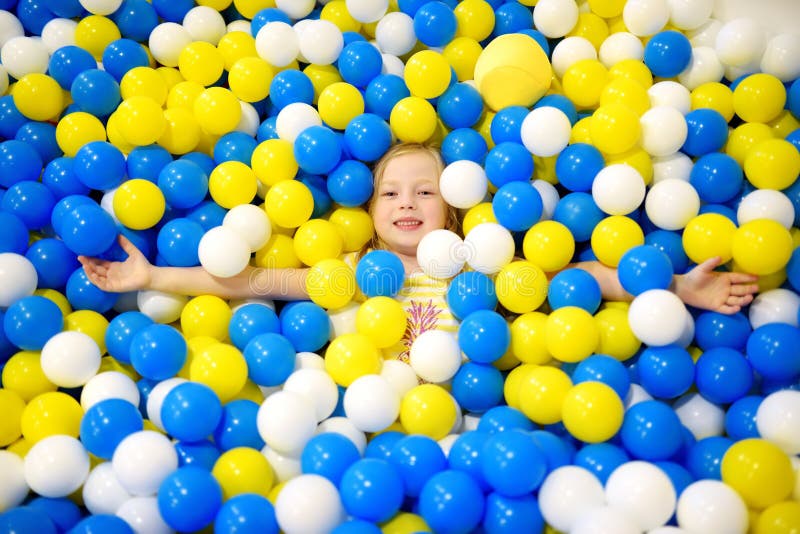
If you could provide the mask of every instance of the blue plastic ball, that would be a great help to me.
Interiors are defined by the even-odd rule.
[[[462,319],[479,310],[494,310],[498,303],[493,281],[485,274],[474,271],[464,271],[453,278],[448,289],[446,297],[449,308],[456,318]]]
[[[459,327],[458,334],[458,343],[464,354],[474,362],[479,363],[492,363],[504,355],[509,346],[511,336],[509,326],[505,319],[497,312],[490,310],[477,310],[465,317]]]
[[[621,258],[617,267],[619,280],[623,288],[629,293],[635,296],[652,289],[667,289],[671,286],[674,274],[672,264],[668,255],[657,248],[649,245],[641,245],[629,249]]]
[[[219,484],[209,471],[198,467],[186,466],[178,469],[167,476],[159,488],[157,498],[159,510],[163,519],[171,528],[181,531],[195,531],[203,528],[213,521],[222,504],[222,491]]]
[[[314,352],[320,349],[328,342],[330,334],[330,320],[324,309],[314,303],[306,301],[300,301],[288,305],[283,308],[279,315],[281,327],[281,332],[292,344],[297,352]]]
[[[543,532],[545,527],[545,522],[536,499],[532,494],[518,497],[509,497],[493,491],[486,498],[485,512],[482,524],[484,530],[488,533]]]
[[[800,328],[784,323],[767,323],[755,329],[748,338],[746,346],[746,354],[753,369],[766,379],[777,381],[792,381],[797,379],[800,374],[800,353],[797,349],[800,345]]]
[[[118,444],[127,436],[143,429],[143,419],[136,406],[125,400],[116,398],[109,398],[96,403],[87,410],[81,421],[80,428],[80,440],[89,452],[102,459],[110,460]]]
[[[452,9],[446,3],[439,1],[434,1],[426,3],[419,7],[413,17],[413,21],[414,31],[420,41],[429,47],[438,47],[443,46],[450,42],[455,35],[457,28],[457,21]]]
[[[494,366],[471,362],[464,362],[452,379],[452,393],[460,407],[473,413],[482,413],[491,408],[499,405],[502,401],[504,380],[500,371]]]
[[[482,471],[485,479],[494,490],[502,495],[509,497],[521,497],[537,489],[544,479],[547,471],[546,459],[528,432],[517,430],[493,434],[487,441],[481,456],[482,464]]]
[[[218,396],[211,388],[204,384],[197,382],[185,382],[172,388],[163,400],[160,416],[165,429],[170,435],[179,440],[192,442],[204,439],[211,435],[216,428],[222,416],[222,407]]]
[[[44,28],[47,23],[55,18],[55,15],[42,4],[36,0],[20,0],[16,8],[16,15],[26,32],[33,35],[41,35]]]
[[[459,160],[468,160],[483,165],[488,151],[488,146],[486,141],[480,133],[471,128],[459,128],[451,131],[447,134],[442,142],[441,153],[446,165]]]
[[[491,36],[498,36],[506,34],[515,33],[524,30],[533,28],[533,16],[530,8],[520,3],[512,2],[505,2],[495,10],[495,25]]]
[[[30,120],[20,112],[14,103],[12,94],[0,97],[0,136],[9,139],[13,139],[16,133],[21,126]],[[7,155],[3,154],[0,162],[5,163]],[[0,177],[6,178],[6,176],[0,175]],[[4,146],[0,142],[0,147]]]
[[[76,255],[66,247],[63,241],[52,238],[42,238],[32,244],[25,255],[33,265],[37,272],[39,288],[46,288],[59,289],[64,287],[72,274],[79,266]]]
[[[78,506],[73,501],[66,497],[57,498],[37,497],[28,502],[26,507],[36,510],[48,516],[59,532],[67,532],[81,520],[81,511]]]
[[[58,531],[49,516],[40,512],[32,507],[26,506],[17,506],[19,507],[9,508],[0,514],[0,531],[11,533],[23,533],[32,532],[47,534],[56,534]]]
[[[587,444],[577,451],[574,461],[575,465],[586,469],[597,477],[604,486],[613,471],[622,464],[627,462],[631,459],[624,449],[612,443],[594,443],[592,444]]]
[[[111,18],[115,23],[119,29],[122,36],[129,39],[140,42],[146,41],[149,37],[151,32],[159,23],[158,13],[151,3],[146,0],[124,0],[122,4],[115,12],[111,14]]]
[[[388,149],[392,142],[392,132],[387,122],[377,114],[371,113],[365,113],[352,118],[344,130],[344,147],[353,158],[366,162],[372,162],[378,160]]]
[[[38,152],[31,146],[21,141],[13,139],[0,142],[0,186],[7,188],[19,182],[26,181],[37,181],[42,170],[43,162]],[[9,137],[13,138],[20,127],[28,121],[26,119],[17,126]],[[0,136],[4,132],[0,131]]]
[[[524,231],[528,229],[540,219],[543,211],[543,204],[540,192],[527,181],[513,181],[501,186],[495,194],[492,201],[493,212],[499,224],[512,231]]]
[[[472,479],[476,481],[484,492],[488,491],[490,487],[483,474],[482,467],[482,457],[486,443],[491,436],[489,432],[475,430],[465,432],[458,436],[451,446],[448,456],[448,465],[450,469],[461,471],[468,474]]]
[[[721,480],[721,465],[723,457],[734,441],[728,437],[720,436],[711,436],[699,440],[692,445],[687,454],[686,465],[690,473],[697,479],[708,479]]]
[[[688,128],[688,134],[681,151],[692,157],[696,157],[711,153],[720,151],[724,146],[728,136],[728,128],[727,121],[718,111],[708,108],[699,108],[689,112],[685,117]]]
[[[70,530],[70,534],[134,534],[133,530],[126,521],[116,515],[104,514],[95,514],[84,518],[79,522]]]
[[[388,460],[400,475],[405,494],[411,497],[418,497],[424,486],[433,476],[447,468],[447,460],[442,450],[434,440],[426,436],[420,435],[408,435],[396,441],[391,449]]]
[[[259,404],[247,399],[238,399],[226,403],[222,408],[222,413],[218,424],[213,433],[214,442],[221,451],[226,451],[239,447],[248,447],[261,450],[265,444],[259,434],[256,423]]]
[[[302,170],[311,174],[326,174],[333,170],[342,158],[342,142],[338,134],[326,126],[309,126],[299,134],[294,142],[294,156],[299,166]]]
[[[578,120],[578,114],[574,103],[563,95],[557,94],[551,94],[543,97],[537,101],[533,108],[534,109],[546,106],[549,107],[554,107],[562,111],[568,118],[573,126],[575,125]]]
[[[564,224],[571,232],[576,242],[584,242],[589,240],[595,227],[605,216],[596,204],[590,193],[582,192],[574,192],[568,194],[561,198],[557,204],[553,214],[553,220]]]
[[[83,268],[77,268],[70,276],[67,281],[65,294],[73,309],[78,310],[86,309],[95,311],[102,314],[108,312],[112,308],[119,298],[119,293],[107,292],[100,289],[91,282],[86,275]]]
[[[605,166],[605,161],[599,150],[592,145],[581,143],[574,143],[565,148],[557,157],[555,170],[560,184],[572,192],[584,192],[591,191],[592,184],[595,177]]]
[[[531,154],[521,143],[506,141],[496,145],[487,153],[485,161],[485,169],[487,177],[492,184],[499,188],[514,181],[529,182],[534,170],[534,163]]]
[[[221,454],[220,450],[209,440],[201,440],[188,442],[184,441],[177,441],[174,446],[178,456],[179,467],[188,466],[198,467],[206,470],[211,471]]]
[[[130,70],[136,67],[145,67],[149,66],[149,59],[146,51],[140,44],[132,39],[124,38],[120,38],[109,43],[104,50],[102,56],[102,63],[105,70],[114,77],[117,82],[121,81],[124,75]]]
[[[521,106],[508,106],[497,111],[490,124],[490,135],[496,146],[505,142],[522,143],[521,136],[521,127],[522,123],[527,116],[529,112],[528,108]]]
[[[484,496],[478,483],[465,472],[453,470],[445,470],[434,475],[424,486],[419,496],[419,513],[425,521],[435,532],[450,533],[471,531],[481,523],[484,514],[485,504]]]
[[[715,404],[729,404],[745,396],[750,390],[754,381],[752,368],[746,357],[739,351],[724,347],[719,347],[703,352],[695,364],[695,381],[699,392],[706,399]]]
[[[219,510],[214,521],[214,532],[218,534],[278,534],[279,530],[275,514],[274,507],[270,501],[261,495],[249,493],[234,496],[225,502]]]
[[[291,25],[292,21],[286,13],[278,8],[273,7],[259,10],[253,17],[251,23],[251,33],[253,37],[257,36],[259,30],[264,26],[270,22],[282,22]]]
[[[315,474],[325,477],[338,487],[344,474],[348,468],[360,459],[359,450],[353,442],[342,434],[331,432],[325,432],[315,436],[309,440],[303,449],[300,459],[302,474]]]
[[[281,334],[275,333],[263,333],[252,338],[244,348],[243,354],[248,367],[248,376],[256,385],[269,387],[283,384],[294,370],[296,357],[296,352],[291,342]]]
[[[175,376],[184,364],[187,356],[187,344],[183,336],[174,328],[168,325],[160,324],[154,324],[145,327],[133,336],[130,347],[130,354],[131,364],[141,376],[155,380],[162,380]]]
[[[578,268],[569,268],[560,272],[553,277],[548,287],[548,302],[553,310],[568,306],[574,306],[584,309],[592,315],[598,310],[602,299],[600,287],[596,279],[585,270]]]
[[[681,464],[670,461],[661,461],[653,463],[668,476],[675,490],[677,496],[679,497],[685,488],[695,480],[689,471]]]
[[[3,321],[3,328],[7,340],[23,350],[40,350],[50,338],[62,330],[64,321],[63,315],[59,307],[50,299],[36,295],[31,295],[17,300],[6,309]]]
[[[681,234],[673,231],[663,230],[659,229],[647,233],[645,237],[645,244],[652,246],[665,253],[669,258],[674,271],[677,274],[685,273],[689,265],[690,261],[683,248]]]
[[[670,399],[678,397],[687,391],[692,386],[694,379],[694,363],[690,354],[683,348],[672,345],[664,347],[647,347],[640,355],[636,366],[640,385],[652,396],[656,398]]]
[[[381,74],[381,69],[383,65],[382,57],[378,49],[366,41],[357,40],[348,44],[342,49],[337,62],[338,69],[341,76],[344,81],[359,88],[363,88],[367,86],[372,79]]]
[[[126,169],[125,157],[117,147],[105,141],[93,141],[81,147],[75,155],[73,171],[80,182],[92,189],[104,191],[118,187],[125,177]]]
[[[388,430],[375,435],[368,442],[363,455],[366,458],[374,458],[389,459],[391,455],[392,449],[397,442],[407,435],[398,431]]]
[[[704,351],[719,347],[725,347],[740,351],[744,350],[752,330],[750,323],[747,317],[741,312],[729,315],[711,311],[705,311],[697,316],[695,323],[695,339],[698,347]]]
[[[602,382],[612,388],[619,396],[622,401],[626,400],[630,387],[630,377],[627,369],[620,361],[610,356],[601,354],[593,354],[580,362],[572,373],[571,377],[574,384],[590,381]]]
[[[712,152],[699,157],[692,167],[689,178],[689,182],[695,189],[703,202],[710,203],[724,203],[734,198],[741,189],[744,178],[742,167],[730,155],[720,152]]]
[[[312,83],[308,76],[302,72],[294,69],[287,69],[275,75],[270,85],[269,99],[275,106],[279,110],[292,103],[305,103],[310,105],[313,101],[314,95],[314,88]]]
[[[363,163],[357,160],[345,160],[340,163],[330,173],[326,181],[327,191],[334,202],[346,207],[356,207],[363,204],[373,196],[373,176],[369,168]]]
[[[360,290],[368,298],[380,296],[393,297],[400,291],[404,281],[405,273],[403,263],[396,254],[385,250],[372,250],[364,255],[359,261],[356,267],[355,277]]]
[[[70,87],[70,92],[74,102],[81,110],[100,118],[106,117],[114,111],[121,101],[121,95],[119,83],[111,74],[103,70],[92,68],[79,73],[74,79]]]
[[[72,18],[80,16],[84,13],[84,9],[78,0],[42,0],[40,3],[56,16],[64,18]]]
[[[403,480],[394,465],[388,461],[375,458],[366,458],[355,461],[343,474],[339,486],[340,495],[345,509],[349,514],[357,518],[373,522],[380,522],[388,520],[396,514],[403,501]]]
[[[689,40],[683,33],[672,30],[658,32],[651,37],[645,46],[643,60],[654,76],[669,78],[677,76],[687,68],[692,58],[692,46]]]
[[[89,193],[90,189],[79,181],[73,170],[74,162],[73,158],[61,157],[53,160],[47,164],[42,175],[42,183],[50,189],[57,201],[71,195],[85,195]]]
[[[159,230],[157,240],[157,252],[167,265],[179,267],[187,267],[199,265],[198,246],[204,233],[202,226],[198,223],[188,218],[175,218],[163,225]]]
[[[764,399],[764,397],[757,395],[749,395],[741,398],[732,403],[726,411],[725,418],[725,434],[731,438],[738,441],[750,438],[756,438],[760,437],[756,422],[756,417],[759,407]]]
[[[682,425],[677,415],[669,405],[657,400],[646,400],[633,405],[626,411],[620,431],[620,436],[624,447],[633,458],[649,461],[667,460],[679,451],[683,444]]]
[[[389,120],[391,112],[397,102],[411,95],[410,91],[406,85],[402,77],[392,74],[382,74],[372,79],[367,86],[364,97],[365,101],[365,110],[369,113],[374,113],[385,120]]]
[[[257,303],[250,303],[237,308],[234,312],[229,323],[229,335],[233,344],[242,351],[250,340],[261,334],[270,333],[280,333],[280,322],[275,312],[269,307],[265,305]]]
[[[208,176],[199,165],[190,160],[182,159],[169,162],[160,170],[156,180],[159,188],[163,193],[167,204],[175,208],[186,209],[197,207],[204,199],[208,192]]]
[[[37,230],[46,226],[50,222],[51,213],[56,201],[50,190],[40,182],[30,181],[22,181],[14,184],[5,192],[0,203],[0,207],[4,212],[16,215],[30,230]]]
[[[25,254],[28,248],[29,236],[29,232],[27,227],[18,216],[4,211],[0,211],[0,253],[10,252],[22,255]]]
[[[800,247],[794,249],[786,268],[787,279],[792,288],[796,291],[800,291]]]
[[[250,135],[244,132],[236,131],[224,134],[214,145],[213,152],[213,157],[216,164],[218,164],[229,161],[237,161],[245,164],[249,166],[251,162],[253,152],[257,146],[258,142]]]
[[[436,108],[442,121],[449,129],[466,128],[471,128],[477,123],[484,111],[483,99],[477,89],[466,83],[456,83],[447,89],[437,100]]]
[[[91,199],[82,195],[71,195],[58,201],[51,212],[51,224],[70,249],[77,254],[96,256],[106,251],[115,243],[117,231],[113,218]]]
[[[520,410],[507,406],[498,406],[487,411],[479,420],[477,430],[489,433],[503,432],[514,429],[529,430],[534,430],[534,425]]]
[[[41,157],[45,165],[54,159],[62,155],[63,153],[56,140],[56,130],[54,125],[47,122],[29,121],[21,126],[17,131],[15,135],[15,139],[31,145]]]
[[[140,331],[146,327],[154,324],[154,321],[146,315],[138,311],[126,311],[111,319],[105,333],[104,339],[108,353],[121,363],[126,364],[130,363],[130,348],[133,337]]]

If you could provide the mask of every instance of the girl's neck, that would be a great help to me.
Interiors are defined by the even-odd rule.
[[[406,277],[419,270],[419,265],[415,254],[412,256],[396,252],[395,253],[400,259],[404,267]]]

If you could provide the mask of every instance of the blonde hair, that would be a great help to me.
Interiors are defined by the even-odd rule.
[[[440,176],[445,167],[439,148],[433,145],[422,143],[401,143],[393,146],[373,165],[373,194],[368,201],[367,208],[370,217],[374,217],[374,207],[378,189],[389,162],[398,157],[416,153],[424,153],[429,155],[434,161],[437,168],[437,175]],[[447,211],[446,216],[445,229],[459,234],[459,219],[458,210],[454,207],[445,203]],[[374,231],[372,238],[362,249],[357,257],[361,258],[369,249],[386,249],[387,247]]]

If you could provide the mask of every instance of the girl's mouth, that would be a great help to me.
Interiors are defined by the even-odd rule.
[[[402,230],[414,230],[422,225],[422,221],[415,219],[409,218],[405,218],[396,221],[392,224]]]

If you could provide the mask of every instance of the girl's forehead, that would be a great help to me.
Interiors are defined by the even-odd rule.
[[[384,181],[390,179],[427,178],[438,182],[439,174],[439,169],[436,161],[430,154],[421,151],[401,155],[394,158],[387,163],[382,177]]]

